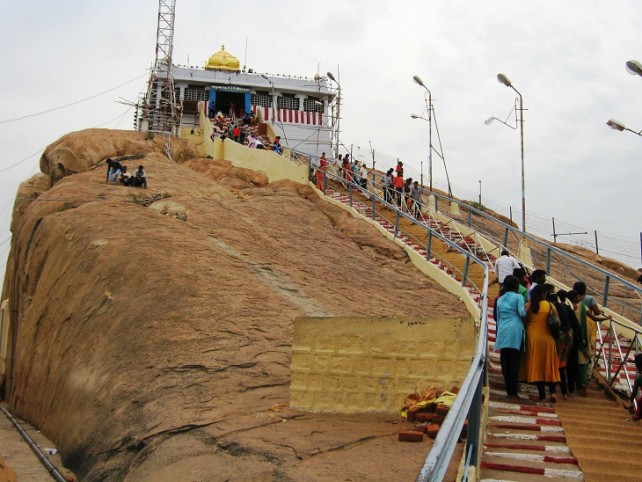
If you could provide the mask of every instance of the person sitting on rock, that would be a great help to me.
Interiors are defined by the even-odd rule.
[[[127,172],[127,166],[123,166],[122,172],[119,179],[120,183],[124,185],[125,186],[131,186],[133,185],[132,181],[132,177],[133,177],[131,173]]]
[[[141,187],[141,186],[147,189],[147,181],[145,172],[144,167],[143,165],[140,165],[135,173],[134,178],[132,181],[134,187]]]

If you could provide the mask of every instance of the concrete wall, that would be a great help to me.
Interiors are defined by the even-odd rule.
[[[342,412],[396,412],[403,406],[405,396],[433,385],[447,390],[461,382],[469,369],[475,342],[475,328],[470,319],[458,318],[417,319],[399,318],[300,318],[295,320],[291,368],[290,406],[304,410]]]

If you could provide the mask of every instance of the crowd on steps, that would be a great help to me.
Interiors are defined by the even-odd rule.
[[[587,293],[586,283],[579,281],[575,283],[572,290],[555,290],[554,286],[546,282],[546,271],[536,269],[528,277],[524,268],[504,250],[495,263],[495,270],[500,286],[500,292],[495,300],[493,313],[497,330],[494,350],[500,353],[500,363],[506,389],[506,396],[517,401],[519,383],[536,384],[540,401],[547,401],[557,403],[556,393],[558,384],[564,399],[573,398],[576,392],[586,397],[586,387],[590,380],[590,369],[596,350],[596,335],[599,322],[610,319],[601,309],[593,297]]]
[[[210,119],[212,126],[212,131],[210,138],[213,140],[218,137],[223,140],[229,139],[251,148],[270,150],[282,155],[283,149],[280,136],[276,136],[272,142],[268,137],[259,134],[259,125],[258,120],[253,112],[247,112],[240,119],[224,116],[220,111],[213,115]]]

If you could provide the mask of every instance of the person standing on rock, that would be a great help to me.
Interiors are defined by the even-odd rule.
[[[119,177],[122,172],[123,168],[121,164],[117,161],[109,158],[107,160],[108,171],[107,172],[107,181],[112,184],[115,184]]]
[[[518,294],[519,282],[515,276],[510,275],[505,278],[502,293],[497,301],[496,320],[496,338],[494,350],[500,352],[500,359],[502,374],[504,379],[507,397],[517,399],[518,383],[522,353],[525,342],[525,332],[523,323],[526,313],[523,295]]]

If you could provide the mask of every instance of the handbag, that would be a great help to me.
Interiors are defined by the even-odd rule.
[[[550,334],[551,334],[555,340],[559,337],[560,327],[560,321],[555,313],[552,309],[552,305],[550,305],[549,312],[547,315],[547,323],[549,330]]]

